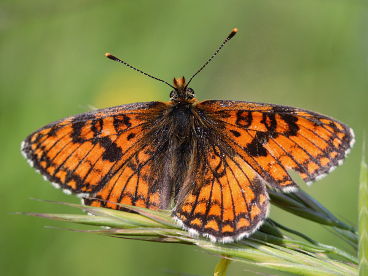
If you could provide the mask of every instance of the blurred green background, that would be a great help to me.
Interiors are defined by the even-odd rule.
[[[367,45],[367,2],[347,0],[211,1],[142,1],[67,0],[63,1],[37,0],[1,0],[0,5],[0,137],[2,148],[0,154],[1,185],[0,270],[6,275],[210,275],[218,258],[193,247],[178,245],[145,243],[44,228],[45,225],[70,226],[41,219],[10,214],[17,211],[70,212],[67,209],[30,200],[30,197],[73,202],[79,202],[75,197],[65,195],[48,184],[30,168],[19,152],[20,143],[29,133],[50,122],[71,115],[88,111],[92,106],[100,108],[139,101],[168,100],[170,88],[107,59],[102,55],[107,51],[148,72],[169,81],[175,76],[190,76],[208,57],[234,26],[239,28],[239,33],[214,61],[191,83],[199,99],[227,99],[266,102],[300,107],[329,115],[343,121],[355,129],[358,143],[343,166],[329,176],[311,187],[301,186],[339,217],[356,225],[358,175],[362,135],[368,119]],[[324,228],[286,213],[274,207],[271,211],[271,217],[290,227],[300,230],[322,242],[336,244],[336,238]],[[228,275],[253,274],[254,267],[232,264]]]

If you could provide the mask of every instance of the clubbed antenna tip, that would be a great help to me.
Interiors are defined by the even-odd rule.
[[[175,89],[176,88],[167,82],[163,80],[153,76],[135,67],[120,59],[116,57],[109,53],[105,53],[105,57],[106,57],[112,60],[120,63],[123,64],[128,67],[151,78],[159,81],[162,82]]]
[[[238,29],[237,28],[233,28],[231,33],[228,35],[227,40],[229,40],[234,36],[235,36],[238,31]]]
[[[238,29],[237,28],[233,28],[231,32],[217,49],[212,55],[202,66],[197,72],[193,75],[192,76],[187,83],[186,86],[187,87],[194,77],[206,67],[210,62],[220,51],[228,41],[229,41],[235,36],[238,31]]]

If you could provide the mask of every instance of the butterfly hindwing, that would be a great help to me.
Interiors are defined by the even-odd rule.
[[[177,205],[173,213],[176,220],[193,234],[199,234],[209,237],[212,241],[229,242],[240,239],[251,234],[258,229],[267,215],[268,211],[269,203],[265,185],[254,170],[238,155],[234,155],[223,148],[225,144],[220,143],[219,145],[210,145],[201,152],[200,162],[196,169],[197,175],[194,175],[194,186]]]
[[[112,166],[109,172],[105,177],[104,184],[98,192],[91,198],[84,199],[85,204],[98,207],[105,207],[115,209],[123,209],[125,208],[118,204],[124,204],[153,209],[161,208],[162,201],[162,197],[160,193],[161,188],[158,175],[154,170],[155,154],[155,149],[148,145],[144,144],[138,148],[136,148],[119,161]]]
[[[237,151],[259,174],[264,179],[272,186],[287,191],[292,191],[297,187],[289,175],[288,170],[295,170],[308,184],[319,179],[340,165],[354,143],[354,135],[352,129],[337,121],[317,113],[291,107],[277,105],[230,101],[205,101],[197,105],[198,110],[206,113],[211,123],[217,126],[233,145]]]

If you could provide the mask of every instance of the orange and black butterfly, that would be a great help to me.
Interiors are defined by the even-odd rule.
[[[296,191],[298,187],[289,174],[290,170],[296,171],[307,184],[318,180],[340,165],[354,143],[353,129],[324,115],[292,107],[252,102],[212,100],[197,102],[193,89],[188,87],[189,83],[236,33],[235,28],[213,55],[187,83],[183,77],[174,79],[174,85],[144,73],[172,87],[169,102],[148,102],[123,105],[94,111],[66,118],[43,127],[26,138],[22,145],[22,151],[33,167],[37,169],[46,179],[65,192],[75,194],[83,198],[84,204],[122,210],[120,203],[154,209],[171,209],[174,219],[192,234],[206,236],[214,242],[232,242],[247,237],[257,230],[268,215],[269,199],[267,188],[288,192]],[[143,72],[107,53],[108,58],[122,63],[138,71]]]

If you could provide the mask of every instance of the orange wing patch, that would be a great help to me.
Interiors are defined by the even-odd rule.
[[[126,105],[104,109],[71,117],[47,126],[30,135],[23,143],[22,150],[29,162],[48,180],[53,182],[54,186],[61,187],[66,193],[75,193],[82,197],[97,197],[104,200],[108,200],[145,207],[158,206],[159,202],[158,194],[153,193],[148,196],[149,184],[146,179],[133,176],[138,171],[136,162],[143,162],[148,158],[139,150],[145,146],[140,142],[150,126],[150,122],[161,115],[166,108],[168,104],[157,102]],[[120,198],[118,190],[127,181],[127,177],[130,177],[129,183],[139,183],[139,187],[135,191],[131,184],[126,187],[127,193],[134,194],[140,198],[148,197],[147,202],[143,203],[135,198],[126,199],[125,194]],[[138,172],[147,174],[146,167]],[[86,203],[96,204],[94,200]],[[112,188],[111,183],[115,183]]]
[[[173,213],[177,221],[193,235],[203,234],[213,241],[228,242],[241,239],[251,234],[258,229],[267,215],[268,211],[269,203],[265,185],[259,178],[256,172],[250,167],[248,163],[238,156],[227,155],[219,146],[213,146],[205,153],[206,159],[198,170],[198,175],[195,179],[195,187],[178,203]]]
[[[154,162],[154,158],[152,154],[153,150],[148,146],[144,146],[138,149],[133,147],[132,152],[123,156],[125,157],[114,164],[114,165],[106,175],[103,187],[97,192],[93,198],[84,200],[84,203],[92,206],[105,207],[115,209],[125,209],[120,204],[124,204],[153,209],[159,208],[161,203],[161,197],[159,193],[159,190],[157,174],[153,173],[152,168],[152,163]]]
[[[287,191],[294,191],[297,187],[287,171],[291,169],[297,172],[308,184],[320,179],[340,165],[354,143],[354,135],[352,129],[341,123],[325,116],[300,109],[277,105],[243,102],[221,101],[205,101],[195,106],[200,110],[208,115],[211,124],[220,128],[219,132],[224,134],[223,139],[233,146],[238,154],[271,186]]]

